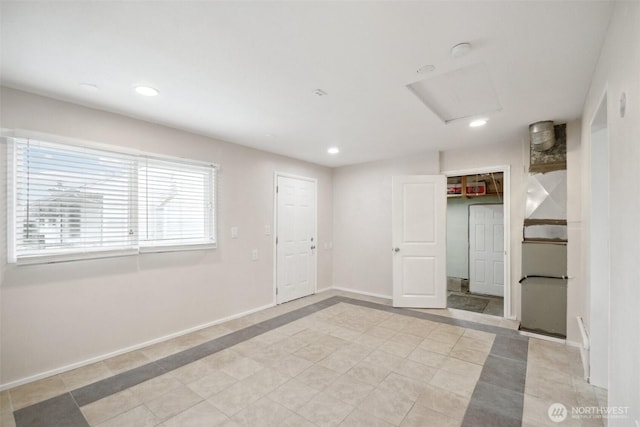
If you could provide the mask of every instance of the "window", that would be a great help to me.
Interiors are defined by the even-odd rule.
[[[87,147],[22,138],[10,138],[9,177],[10,210],[9,239],[10,262],[24,263],[57,261],[138,253],[142,250],[153,251],[215,247],[215,166],[197,162],[148,156],[135,155]]]

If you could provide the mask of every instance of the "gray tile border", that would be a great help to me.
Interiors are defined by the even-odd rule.
[[[479,380],[474,391],[470,404],[472,410],[465,414],[469,422],[464,424],[465,426],[474,425],[469,423],[473,420],[476,420],[480,409],[482,413],[491,414],[496,418],[508,418],[516,421],[512,425],[520,425],[522,421],[522,416],[524,400],[524,395],[504,388],[487,383],[481,380]]]
[[[508,393],[522,393],[524,389],[524,374],[526,370],[526,357],[528,338],[522,336],[514,330],[402,308],[395,308],[387,305],[340,296],[334,296],[247,327],[155,361],[53,398],[14,412],[17,427],[84,427],[88,425],[79,408],[133,386],[154,378],[269,331],[339,303],[345,303],[392,313],[496,334],[496,340],[482,372],[477,390],[477,399],[475,390],[467,411],[470,424],[462,423],[465,427],[477,425],[476,421],[490,416],[504,417],[506,423],[511,417],[494,413],[485,398],[485,387],[490,386],[498,387]],[[493,425],[512,426],[493,419]],[[521,407],[516,419],[521,421],[522,413]]]
[[[52,427],[56,426],[65,427],[90,427],[70,393],[66,393],[61,395],[27,407],[14,412],[16,426],[21,427]]]

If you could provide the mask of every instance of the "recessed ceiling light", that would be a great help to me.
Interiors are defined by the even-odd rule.
[[[471,127],[480,127],[486,125],[487,121],[486,119],[476,119],[478,120],[474,120],[468,125]]]
[[[79,86],[83,89],[90,92],[98,92],[99,90],[99,88],[97,86],[97,85],[89,83],[80,83]]]
[[[416,72],[419,74],[427,74],[431,72],[437,68],[434,65],[428,64],[417,69]]]
[[[159,95],[159,91],[156,89],[152,87],[148,86],[144,86],[140,85],[142,86],[136,86],[135,89],[136,92],[141,95],[151,97]]]
[[[330,147],[327,151],[329,152],[327,153],[334,155],[339,153],[340,151],[338,147]]]
[[[460,43],[452,47],[450,52],[452,57],[457,58],[464,56],[470,52],[471,50],[471,44],[467,42],[463,42],[465,43]]]

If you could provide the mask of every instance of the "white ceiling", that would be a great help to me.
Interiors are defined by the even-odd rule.
[[[1,81],[4,85],[172,126],[212,137],[329,166],[337,166],[416,153],[494,143],[506,143],[527,138],[527,124],[540,120],[569,121],[579,117],[609,20],[611,1],[557,1],[291,2],[92,2],[1,2]],[[486,66],[503,110],[491,114],[486,127],[470,129],[466,120],[445,124],[405,87],[409,84],[482,61]],[[131,86],[143,82],[160,90],[160,96],[148,99],[136,94]],[[450,47],[461,42],[471,42],[473,49],[468,55],[454,60],[449,54]],[[416,70],[429,63],[437,68],[430,74],[418,74]],[[90,92],[79,86],[80,82],[97,85],[100,91]],[[327,147],[336,145],[342,150],[338,156],[327,155]],[[322,88],[328,95],[318,98],[313,91]]]

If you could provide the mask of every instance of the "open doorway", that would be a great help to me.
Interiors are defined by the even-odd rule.
[[[505,190],[508,179],[508,168],[496,168],[479,170],[451,172],[447,175],[447,307],[496,316],[505,317],[509,291],[507,284],[508,271],[507,252],[508,209],[505,204]]]

